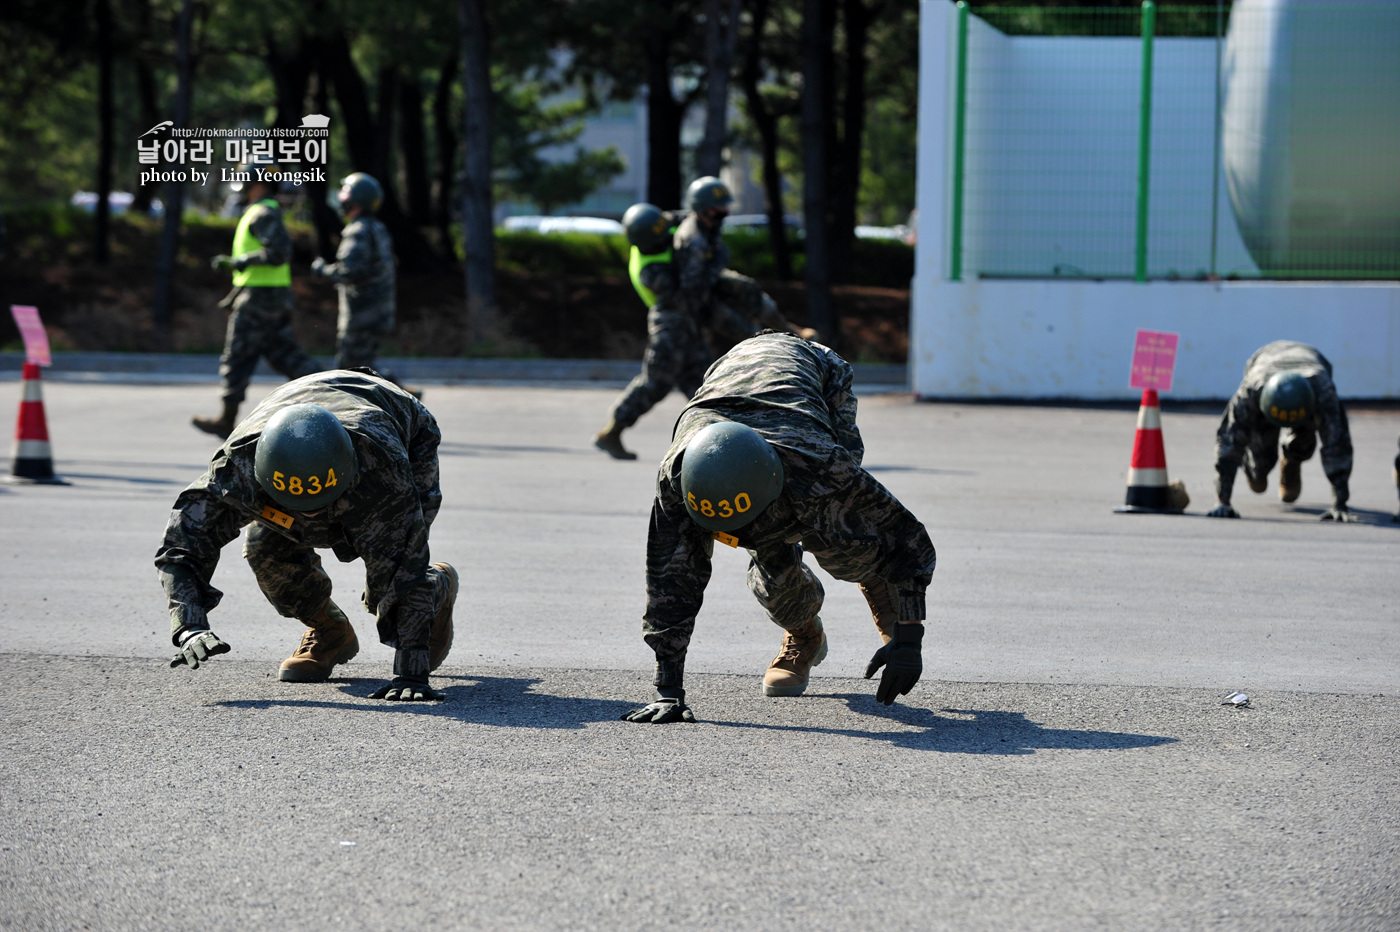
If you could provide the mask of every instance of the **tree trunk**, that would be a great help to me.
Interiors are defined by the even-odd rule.
[[[96,0],[96,25],[98,53],[98,113],[99,131],[96,187],[97,199],[94,228],[93,258],[96,263],[106,265],[110,258],[110,197],[112,184],[113,147],[113,65],[111,0]]]
[[[334,237],[341,228],[340,218],[328,203],[328,189],[334,182],[331,175],[324,181],[314,180],[307,184],[308,194],[310,198],[313,222],[316,231],[317,251],[320,257],[329,261],[333,259],[336,251]],[[313,92],[315,112],[321,114],[330,114],[329,81],[326,71],[323,40],[315,39],[313,47],[316,65],[316,82]]]
[[[183,185],[178,182],[167,182],[164,200],[165,216],[156,271],[156,282],[153,311],[154,338],[159,349],[169,349],[171,338],[172,304],[174,267],[178,250],[184,195]],[[193,70],[192,39],[194,12],[194,0],[183,0],[177,23],[176,52],[177,88],[173,126],[183,128],[187,126],[191,110]]]
[[[857,210],[866,104],[866,79],[868,70],[867,43],[869,27],[874,11],[866,7],[862,0],[843,0],[847,49],[846,85],[843,103],[842,135],[836,148],[830,189],[833,193],[831,247],[830,255],[833,281],[844,284],[850,281],[853,262],[854,229],[857,223]]]
[[[444,63],[440,71],[433,103],[434,124],[437,149],[437,185],[434,218],[439,234],[439,248],[449,262],[456,262],[455,245],[451,229],[453,193],[455,187],[458,138],[453,128],[451,109],[452,90],[460,64],[459,55],[451,55]]]
[[[806,263],[805,274],[808,303],[808,325],[817,329],[834,347],[839,341],[831,306],[829,255],[828,146],[831,114],[829,82],[833,27],[834,0],[804,0],[801,41],[803,68],[803,89],[801,107],[801,137],[803,152]]]
[[[422,90],[415,76],[399,82],[400,141],[408,221],[421,228],[432,220],[429,176],[427,166]]]
[[[494,269],[494,235],[492,211],[492,160],[491,91],[486,18],[482,0],[459,0],[458,7],[461,33],[465,155],[462,218],[465,259],[464,267],[469,333],[473,344],[490,343],[502,336],[496,303]]]
[[[778,145],[778,118],[768,108],[759,90],[759,83],[762,71],[761,50],[768,6],[767,0],[757,0],[752,13],[752,40],[748,46],[740,76],[740,82],[748,104],[749,115],[759,134],[763,169],[763,181],[769,236],[777,274],[784,282],[793,279],[792,255],[787,235],[782,186],[782,178],[777,159]]]
[[[649,202],[663,209],[681,208],[680,127],[683,109],[672,93],[669,57],[671,38],[664,26],[657,24],[645,38],[647,64],[648,170],[647,198]]]
[[[153,126],[162,119],[159,110],[154,72],[149,62],[138,54],[133,60],[136,83],[137,101],[140,113],[139,121],[143,127]],[[156,185],[139,185],[136,190],[129,210],[134,214],[144,215],[150,212],[156,190]],[[147,1],[139,6],[139,30],[142,35],[149,35],[151,30],[151,7]]]
[[[706,0],[707,31],[706,36],[706,117],[704,135],[697,151],[697,170],[700,175],[718,176],[723,166],[723,152],[727,134],[727,117],[730,73],[733,62],[739,22],[740,0]]]

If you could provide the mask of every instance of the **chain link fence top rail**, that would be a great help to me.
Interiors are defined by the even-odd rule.
[[[1400,1],[1239,0],[1232,7],[1054,8],[985,7],[960,11],[954,174],[954,276],[1174,279],[1237,278],[1400,278]]]

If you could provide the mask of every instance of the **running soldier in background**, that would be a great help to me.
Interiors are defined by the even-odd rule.
[[[237,419],[237,413],[260,357],[265,357],[274,369],[293,380],[317,371],[319,367],[295,341],[291,327],[292,295],[290,269],[291,241],[275,197],[276,185],[259,174],[276,172],[277,165],[248,167],[254,178],[248,182],[234,182],[235,189],[242,185],[248,202],[234,235],[232,255],[217,255],[211,261],[212,268],[232,270],[234,289],[219,305],[231,308],[219,370],[222,390],[222,413],[216,418],[192,417],[192,424],[200,430],[227,439]]]
[[[170,665],[194,667],[231,648],[210,630],[208,614],[223,597],[211,582],[222,549],[251,524],[242,550],[264,595],[281,615],[298,619],[308,628],[297,650],[280,665],[280,680],[318,683],[356,655],[359,641],[348,618],[331,598],[331,582],[315,549],[331,548],[342,563],[362,558],[366,570],[365,609],[376,615],[380,641],[395,648],[394,679],[370,696],[395,700],[444,699],[445,695],[429,686],[429,675],[447,656],[453,640],[452,608],[458,591],[458,574],[448,563],[429,563],[429,530],[442,502],[437,451],[441,437],[434,417],[411,395],[364,370],[331,370],[285,384],[255,408],[214,456],[207,472],[179,495],[155,560],[168,602],[176,654]]]
[[[327,263],[319,256],[311,263],[313,273],[334,281],[338,290],[337,352],[335,364],[337,368],[374,367],[382,335],[392,332],[395,324],[396,286],[395,260],[392,239],[385,225],[374,215],[382,201],[382,188],[376,179],[366,173],[355,172],[345,178],[338,193],[339,208],[346,221],[335,262]],[[397,384],[397,379],[386,373],[380,374]],[[421,397],[421,391],[410,391],[417,397]]]
[[[1288,434],[1282,446],[1279,487],[1280,500],[1291,504],[1301,494],[1301,464],[1315,454],[1320,436],[1322,467],[1333,488],[1334,503],[1321,520],[1356,521],[1347,506],[1353,454],[1347,415],[1337,396],[1330,362],[1314,347],[1291,341],[1274,341],[1255,352],[1247,362],[1243,380],[1227,406],[1218,430],[1216,443],[1217,505],[1208,516],[1238,518],[1239,514],[1230,504],[1237,469],[1242,465],[1251,490],[1261,494],[1267,490],[1269,473],[1279,459],[1280,429],[1287,428]]]
[[[817,339],[816,331],[790,325],[775,303],[754,280],[729,269],[730,252],[722,238],[721,229],[733,200],[730,190],[717,178],[707,175],[692,182],[686,195],[690,212],[675,231],[673,250],[679,293],[685,308],[709,328],[718,355],[762,329],[793,332],[807,339]]]
[[[623,222],[630,245],[629,275],[639,296],[648,306],[648,341],[640,370],[614,404],[608,425],[595,437],[595,445],[616,459],[635,460],[637,455],[623,448],[621,434],[674,389],[689,398],[700,385],[705,371],[715,358],[699,318],[679,301],[671,244],[675,225],[675,216],[647,203],[635,204],[624,214]],[[719,317],[738,317],[734,312],[721,307]],[[747,328],[747,322],[739,318],[730,329]]]
[[[860,585],[884,642],[865,671],[867,679],[884,667],[876,698],[887,705],[910,690],[920,677],[925,594],[935,567],[935,550],[923,525],[861,466],[864,448],[857,426],[851,367],[831,350],[787,333],[765,332],[741,343],[714,364],[677,423],[672,444],[660,466],[648,537],[644,639],[655,652],[657,700],[624,716],[628,721],[660,723],[696,720],[685,704],[684,662],[709,578],[714,542],[746,549],[750,555],[748,585],[772,621],[786,631],[782,647],[763,678],[763,692],[769,696],[799,696],[806,688],[812,667],[824,660],[828,646],[819,613],[825,594],[819,581],[803,563],[804,547],[831,576]]]

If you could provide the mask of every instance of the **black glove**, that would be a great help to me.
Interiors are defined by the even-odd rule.
[[[385,699],[391,701],[439,701],[447,698],[444,692],[431,688],[426,674],[420,677],[399,675],[370,695],[371,699]]]
[[[180,651],[170,660],[170,667],[175,668],[181,665],[187,665],[192,669],[198,668],[202,662],[213,656],[229,652],[232,648],[207,629],[182,629],[171,638]]]
[[[622,720],[639,723],[663,724],[677,722],[695,723],[696,719],[692,711],[684,702],[684,689],[664,687],[658,688],[659,698],[646,706],[634,710],[622,716]]]
[[[1320,520],[1325,521],[1335,521],[1343,523],[1356,523],[1357,517],[1344,505],[1336,505],[1320,516]]]
[[[921,643],[925,627],[921,624],[895,623],[893,639],[875,653],[867,667],[864,676],[869,680],[883,665],[884,669],[875,699],[888,706],[892,705],[897,695],[907,695],[920,678],[922,672]]]
[[[1217,507],[1211,511],[1207,513],[1207,517],[1224,518],[1240,518],[1239,514],[1232,506],[1227,503],[1218,503]]]

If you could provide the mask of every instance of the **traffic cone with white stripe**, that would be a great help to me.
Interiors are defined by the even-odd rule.
[[[1186,505],[1184,487],[1175,491],[1169,486],[1161,424],[1159,399],[1156,389],[1145,389],[1139,410],[1135,439],[1127,482],[1126,505],[1115,510],[1120,513],[1181,513]]]
[[[69,484],[55,475],[41,392],[39,364],[25,362],[22,374],[23,390],[16,427],[12,471],[7,481],[27,483]]]

